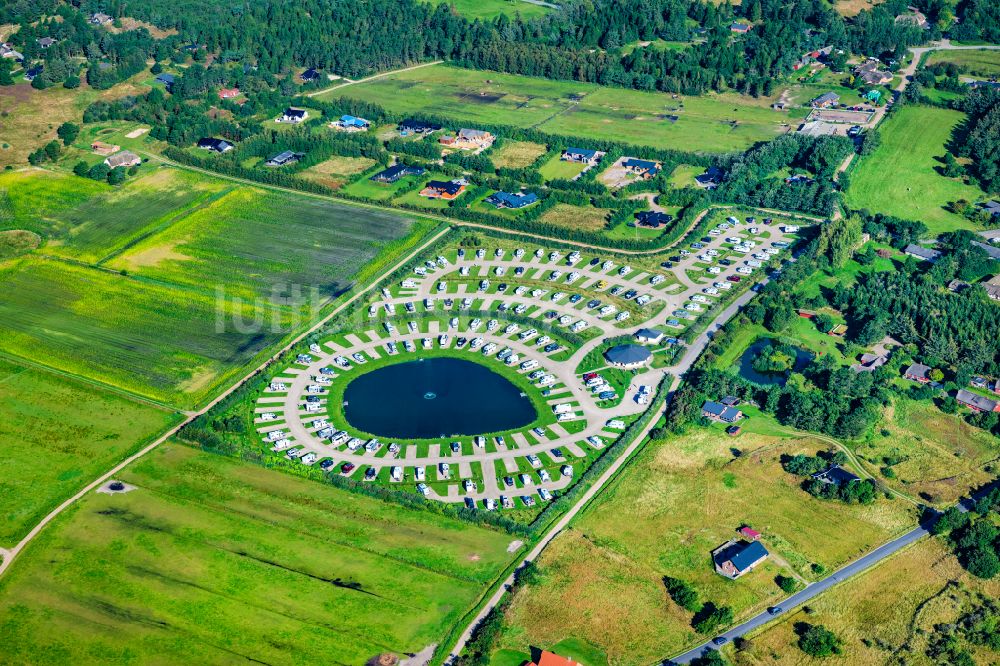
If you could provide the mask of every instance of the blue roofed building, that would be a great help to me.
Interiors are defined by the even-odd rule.
[[[598,162],[601,155],[600,151],[573,147],[565,149],[561,157],[562,160],[587,164],[592,164]]]
[[[703,403],[702,410],[702,415],[707,418],[728,423],[733,423],[743,418],[742,412],[734,407],[718,402],[708,400]]]
[[[752,570],[758,565],[769,557],[769,553],[763,544],[757,540],[752,541],[731,541],[716,549],[712,554],[716,572],[731,579],[736,579]]]
[[[632,173],[637,175],[644,179],[648,180],[654,178],[659,172],[661,168],[661,164],[657,162],[653,161],[634,158],[626,158],[622,163],[623,167]]]
[[[367,130],[371,124],[368,120],[350,115],[343,115],[341,118],[333,123],[335,127],[343,130],[354,131],[359,131]]]

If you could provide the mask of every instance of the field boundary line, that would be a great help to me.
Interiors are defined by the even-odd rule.
[[[33,368],[57,376],[64,377],[114,393],[126,398],[152,406],[162,410],[174,413],[185,414],[185,411],[176,406],[133,392],[128,389],[110,384],[36,361],[10,352],[0,350],[0,358],[5,359],[10,362],[26,368]]]
[[[141,458],[175,435],[184,427],[210,410],[259,374],[307,337],[321,328],[334,317],[363,297],[383,279],[403,266],[428,247],[450,232],[450,228],[444,228],[431,235],[412,250],[369,281],[365,287],[357,291],[311,326],[291,340],[201,408],[186,414],[186,418],[160,435],[149,444],[120,462],[60,504],[37,523],[18,543],[8,550],[0,563],[0,577],[4,574],[17,557],[45,527],[63,512],[130,464]]]
[[[445,63],[442,59],[429,62],[420,63],[402,68],[372,75],[361,79],[353,80],[344,78],[344,82],[319,90],[306,93],[304,97],[312,98],[345,87],[361,83],[365,83],[392,75],[413,70]]]

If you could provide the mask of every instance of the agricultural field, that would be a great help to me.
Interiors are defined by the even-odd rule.
[[[4,417],[0,422],[0,465],[5,470],[0,482],[0,504],[3,514],[0,520],[0,545],[10,546],[57,504],[178,419],[178,415],[85,383],[30,366],[24,366],[0,359],[0,401],[4,406]]]
[[[822,624],[843,639],[843,654],[836,658],[838,662],[857,664],[885,663],[890,654],[908,664],[927,666],[939,663],[926,655],[927,642],[936,625],[953,623],[962,613],[971,610],[977,594],[995,598],[1000,594],[1000,583],[978,579],[965,572],[939,539],[924,539],[878,566],[840,585],[809,602],[810,614],[799,608],[749,637],[749,648],[735,655],[735,663],[744,664],[767,662],[784,666],[816,664],[818,660],[807,657],[796,645],[795,623]],[[984,648],[963,644],[973,655],[976,663],[992,663],[996,653]],[[733,657],[731,646],[723,650]]]
[[[376,103],[399,113],[427,112],[450,117],[472,124],[479,122],[531,127],[547,132],[602,140],[612,132],[620,140],[638,145],[713,153],[742,150],[790,130],[807,113],[803,108],[781,113],[770,109],[771,99],[755,99],[732,94],[686,97],[605,87],[584,83],[559,81],[438,65],[393,74],[371,81],[334,90],[321,97],[326,101],[339,97],[350,97]]]
[[[865,10],[868,10],[884,1],[885,0],[835,0],[834,5],[835,10],[843,16],[848,17],[855,16]]]
[[[881,499],[872,506],[847,505],[815,499],[799,488],[797,479],[781,470],[779,456],[826,448],[826,444],[807,436],[773,436],[746,432],[734,439],[713,428],[692,430],[682,436],[646,446],[633,463],[538,560],[540,581],[525,588],[513,601],[500,648],[526,653],[527,646],[551,646],[568,639],[587,640],[612,663],[653,663],[701,640],[690,626],[691,615],[668,600],[661,580],[666,574],[690,582],[702,600],[732,607],[737,619],[757,613],[784,595],[773,580],[778,573],[812,581],[816,576],[814,562],[827,572],[912,526],[917,510],[904,502]],[[734,583],[714,573],[709,551],[736,535],[736,531],[744,523],[761,531],[772,558]],[[608,621],[628,617],[628,622]]]
[[[924,62],[928,66],[943,63],[951,63],[966,68],[968,75],[990,77],[1000,75],[1000,51],[992,50],[970,50],[942,51],[931,51]]]
[[[939,174],[946,145],[965,116],[961,112],[925,106],[906,106],[897,110],[881,125],[882,143],[875,152],[864,158],[850,174],[850,186],[846,194],[847,206],[924,222],[933,235],[960,228],[974,228],[969,220],[946,209],[947,203],[962,199],[976,201],[986,195],[978,186]]]
[[[387,244],[406,237],[414,227],[414,219],[390,212],[347,206],[319,198],[272,192],[255,188],[245,187],[232,191],[187,215],[167,229],[135,245],[109,263],[109,267],[207,292],[223,287],[228,297],[269,300],[274,305],[297,305],[290,301],[290,290],[298,286],[305,292],[315,287],[324,300],[335,296],[350,286],[352,277]]]
[[[266,663],[313,662],[359,664],[382,652],[415,653],[442,639],[465,615],[516,554],[509,535],[424,511],[407,509],[321,484],[168,443],[123,472],[121,479],[138,489],[118,495],[92,493],[42,533],[0,583],[0,626],[5,626],[5,658],[15,662],[38,661],[81,663],[98,658],[112,661],[214,663],[251,659]]]
[[[496,168],[524,168],[530,166],[540,157],[546,153],[546,146],[542,144],[524,141],[505,141],[502,145],[491,152],[490,156]]]
[[[446,3],[455,9],[457,13],[471,20],[479,19],[484,20],[491,20],[503,14],[513,17],[517,14],[526,19],[543,15],[550,11],[549,7],[521,0],[450,0]],[[432,4],[436,4],[436,0],[429,0]]]

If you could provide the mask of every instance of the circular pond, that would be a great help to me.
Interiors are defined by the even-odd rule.
[[[505,377],[476,362],[444,357],[404,362],[379,368],[354,378],[346,387],[344,393],[344,415],[350,425],[362,431],[380,436],[413,439],[479,434],[520,428],[529,425],[537,418],[537,412],[530,399]]]

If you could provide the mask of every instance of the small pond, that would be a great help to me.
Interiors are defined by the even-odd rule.
[[[775,384],[783,386],[787,381],[787,372],[760,372],[753,367],[754,360],[760,352],[772,344],[772,340],[768,338],[759,338],[745,350],[735,366],[739,375],[749,381],[763,385]],[[796,355],[793,368],[793,372],[801,372],[812,360],[814,356],[810,351],[795,347]]]
[[[359,376],[348,384],[344,393],[344,414],[348,423],[359,430],[379,436],[406,439],[433,438],[488,433],[525,427],[537,419],[537,412],[530,399],[505,377],[476,362],[444,357],[404,362],[383,367]]]

